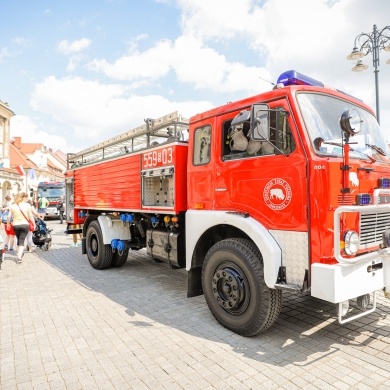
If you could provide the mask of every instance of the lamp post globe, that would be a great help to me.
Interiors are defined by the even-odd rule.
[[[379,30],[375,24],[372,31],[368,33],[361,33],[355,38],[353,50],[347,57],[348,60],[358,61],[352,69],[355,72],[359,72],[367,69],[368,65],[364,64],[361,59],[362,58],[372,52],[373,65],[375,77],[375,79],[376,114],[378,123],[380,123],[379,86],[378,77],[379,69],[379,54],[381,50],[390,52],[390,26],[386,26]],[[390,59],[388,59],[385,64],[390,64]]]

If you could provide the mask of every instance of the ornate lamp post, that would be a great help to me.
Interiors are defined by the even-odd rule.
[[[363,64],[361,58],[370,53],[372,53],[373,59],[373,64],[375,76],[376,109],[376,114],[378,122],[380,122],[379,101],[378,69],[379,65],[379,52],[383,49],[388,52],[390,52],[390,26],[387,26],[380,30],[374,24],[373,31],[369,33],[360,33],[355,39],[354,47],[351,53],[347,57],[348,60],[357,60],[356,64],[351,70],[357,72],[367,69],[368,65]],[[390,58],[385,62],[390,65]]]

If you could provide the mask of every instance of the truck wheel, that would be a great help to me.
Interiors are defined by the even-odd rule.
[[[99,223],[97,220],[93,220],[88,227],[86,237],[86,244],[87,256],[89,261],[93,268],[101,270],[110,267],[112,261],[113,255],[111,248],[111,245],[103,245],[103,239]]]
[[[234,238],[220,241],[211,248],[206,255],[202,272],[202,282],[205,298],[209,308],[217,321],[227,328],[238,334],[245,336],[253,336],[268,329],[276,320],[280,312],[282,301],[282,290],[271,289],[265,284],[262,257],[256,246],[248,239]]]
[[[113,254],[112,262],[111,263],[111,267],[119,268],[119,267],[123,266],[126,262],[128,257],[129,249],[125,249],[124,252],[123,250],[120,256],[117,250]]]

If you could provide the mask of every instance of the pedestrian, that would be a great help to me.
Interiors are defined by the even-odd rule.
[[[44,196],[38,198],[38,212],[43,220],[45,216],[47,207],[48,207],[49,203],[48,199]]]
[[[6,251],[10,251],[17,250],[16,244],[15,235],[12,225],[8,226],[7,223],[7,218],[10,212],[9,209],[6,210],[2,212],[1,222],[4,226],[5,235],[4,244],[4,248]],[[12,222],[12,218],[11,221]]]
[[[6,195],[5,200],[3,203],[2,207],[3,211],[8,210],[12,203],[11,198],[9,195]]]
[[[17,253],[18,263],[21,263],[24,252],[24,242],[29,231],[31,221],[35,229],[35,222],[31,207],[27,202],[28,197],[27,193],[23,193],[18,194],[15,198],[15,202],[11,205],[10,209],[10,213],[7,218],[7,227],[11,226],[10,220],[12,216],[13,221],[12,225],[14,230],[17,241],[18,249]]]
[[[82,233],[75,233],[77,234],[72,234],[73,239],[73,243],[69,246],[72,247],[79,247],[83,244],[80,243],[82,242],[78,243],[78,235],[79,237],[81,242],[82,238]],[[81,225],[77,224],[73,224],[75,225],[71,225],[71,229],[77,229],[81,228]]]
[[[29,230],[29,231],[27,234],[24,244],[25,249],[27,252],[31,252],[35,250],[36,248],[33,242],[33,232]],[[40,216],[36,209],[35,208],[31,199],[30,198],[27,202],[29,205],[30,203],[32,213],[35,219],[36,218],[40,218]]]
[[[59,200],[59,203],[57,207],[59,212],[60,218],[60,224],[63,224],[64,216],[65,207],[64,206],[64,200],[62,195]]]

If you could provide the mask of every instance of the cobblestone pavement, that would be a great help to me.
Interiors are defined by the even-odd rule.
[[[70,248],[71,238],[63,234],[64,226],[51,220],[49,224],[53,229],[53,244],[49,251],[38,250],[24,255],[23,264],[17,264],[14,256],[7,253],[0,274],[0,376],[1,390],[46,389],[170,389],[340,389],[390,389],[390,302],[384,299],[382,293],[378,293],[378,308],[376,312],[344,325],[338,324],[333,306],[306,295],[285,295],[281,314],[276,324],[264,334],[251,338],[243,338],[220,326],[209,312],[203,296],[186,299],[187,272],[170,270],[166,263],[153,263],[143,251],[131,253],[127,262],[122,268],[99,271],[92,269],[80,248]]]

